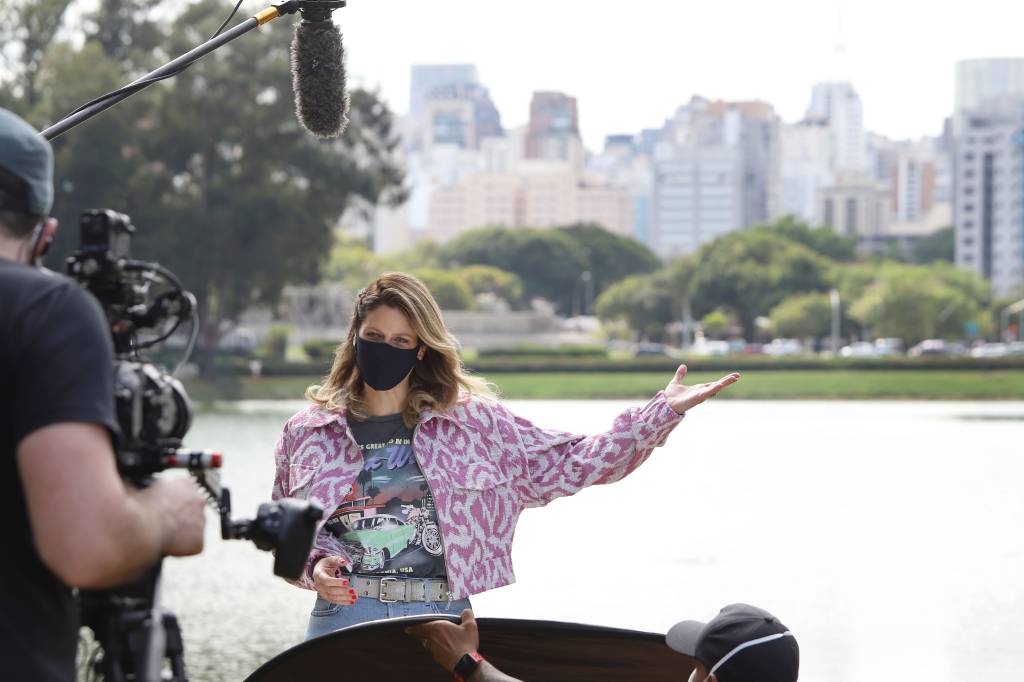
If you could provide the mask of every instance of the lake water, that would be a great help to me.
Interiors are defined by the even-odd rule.
[[[795,633],[801,646],[802,680],[809,682],[1017,680],[1024,663],[1024,403],[730,402],[711,402],[692,411],[661,449],[638,471],[615,485],[597,487],[522,515],[513,552],[519,583],[473,598],[479,616],[564,620],[662,632],[679,619],[711,617],[725,604],[742,600],[771,610]],[[272,576],[272,557],[247,543],[221,541],[211,515],[206,551],[200,557],[165,561],[164,603],[180,615],[192,679],[204,682],[237,681],[277,653],[301,641],[313,595]],[[199,414],[187,444],[225,452],[224,480],[234,495],[235,516],[249,516],[269,497],[273,474],[272,448],[282,424],[302,403],[236,403],[230,412]],[[510,409],[542,426],[580,432],[603,431],[627,401],[509,402]]]

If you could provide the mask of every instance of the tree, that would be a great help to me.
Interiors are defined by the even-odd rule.
[[[357,483],[361,486],[363,493],[363,497],[367,496],[367,484],[372,480],[373,476],[372,472],[368,469],[362,468],[356,478]]]
[[[675,300],[667,278],[659,274],[631,276],[609,287],[596,300],[596,310],[599,318],[608,322],[619,320],[624,320],[635,333],[652,340],[663,340],[665,333],[665,325],[673,319],[673,304]]]
[[[691,280],[692,294],[696,314],[700,315],[721,306],[734,310],[748,339],[755,331],[754,318],[767,314],[773,307],[792,294],[828,289],[829,262],[809,248],[766,230],[750,230],[732,233],[707,244],[699,251],[696,260],[697,266]]]
[[[422,280],[436,300],[439,306],[445,310],[469,310],[474,308],[475,302],[472,290],[460,273],[436,269],[423,269],[414,271],[412,274]]]
[[[828,335],[831,330],[832,313],[830,297],[827,293],[813,292],[789,297],[771,310],[770,317],[775,333],[781,337],[804,338],[818,338]]]
[[[475,264],[490,265],[515,274],[521,279],[526,298],[542,297],[559,304],[563,310],[571,309],[572,295],[582,272],[587,270],[588,264],[580,246],[567,235],[557,230],[546,230],[527,228],[484,228],[465,233],[442,247],[439,254],[440,259],[445,265],[457,267]]]
[[[734,326],[734,322],[729,315],[728,311],[718,308],[705,315],[701,320],[701,326],[706,337],[717,338],[727,335],[732,327]]]
[[[25,117],[31,117],[40,102],[42,93],[39,81],[45,55],[64,23],[64,17],[73,0],[10,0],[0,4],[0,62],[6,67],[0,71],[0,106],[11,109]]]
[[[139,229],[134,250],[136,257],[155,259],[170,267],[197,296],[203,333],[200,346],[211,352],[245,309],[255,303],[275,304],[285,283],[315,283],[332,241],[334,224],[356,196],[372,205],[401,199],[402,171],[395,158],[391,114],[376,94],[363,90],[352,91],[351,124],[342,139],[321,142],[306,134],[294,120],[288,52],[280,47],[291,38],[289,22],[274,22],[215,52],[165,84],[147,89],[57,141],[58,198],[65,223],[82,207],[103,206],[129,212]],[[57,45],[43,72],[47,80],[45,112],[63,112],[126,81],[127,73],[105,53],[115,45],[89,39],[80,49]],[[204,0],[186,7],[165,39],[168,54],[180,54],[212,35],[224,17],[224,6],[216,0]],[[57,251],[70,252],[78,237],[66,231]]]
[[[954,262],[955,256],[955,243],[954,228],[949,226],[914,242],[911,248],[911,255],[913,262],[920,264],[928,264],[934,262]]]
[[[889,264],[884,265],[878,278],[850,308],[850,315],[878,336],[901,338],[909,346],[928,338],[960,338],[964,336],[966,323],[976,323],[983,329],[988,328],[981,301],[988,287],[973,274],[946,265],[924,266]]]
[[[827,227],[814,228],[801,221],[794,216],[785,216],[768,225],[756,227],[755,230],[760,230],[783,237],[806,247],[825,258],[839,262],[849,262],[854,260],[856,256],[856,237],[842,236]]]
[[[521,306],[523,295],[523,285],[519,277],[514,274],[492,266],[482,265],[471,265],[457,270],[458,274],[470,288],[473,294],[490,293],[504,300],[512,306],[517,307]]]
[[[334,239],[327,262],[323,269],[322,273],[325,280],[342,283],[354,292],[366,286],[376,277],[384,272],[386,267],[380,258],[369,249],[365,240],[337,234]]]
[[[593,291],[595,297],[613,284],[631,275],[651,273],[657,270],[662,264],[652,251],[635,239],[615,234],[595,224],[581,223],[560,228],[559,231],[575,242],[586,261],[586,267],[593,279]]]

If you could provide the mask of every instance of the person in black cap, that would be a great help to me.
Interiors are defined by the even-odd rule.
[[[786,627],[767,611],[743,603],[726,606],[711,622],[682,621],[671,628],[666,636],[667,646],[697,662],[689,682],[797,682],[799,666],[799,649],[795,638]],[[473,612],[467,609],[463,612],[461,625],[441,620],[408,627],[406,632],[422,641],[424,646],[438,664],[452,672],[457,682],[523,682],[504,674],[479,654],[479,633]]]
[[[717,616],[706,624],[698,621],[683,621],[673,626],[666,635],[666,643],[671,649],[697,660],[697,666],[690,677],[690,682],[794,682],[798,679],[799,663],[799,649],[795,637],[779,620],[763,609],[744,604],[733,604],[723,608]]]
[[[120,435],[114,406],[111,332],[99,304],[72,279],[36,267],[58,227],[49,215],[53,199],[53,158],[50,146],[26,121],[0,108],[0,516],[3,520],[5,553],[0,563],[0,679],[73,682],[78,634],[78,613],[71,588],[105,588],[128,580],[166,554],[196,554],[202,549],[205,499],[194,482],[185,478],[162,480],[143,491],[126,489],[116,470],[113,444]]]

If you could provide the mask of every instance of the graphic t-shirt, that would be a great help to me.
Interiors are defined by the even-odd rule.
[[[430,488],[414,456],[412,442],[413,430],[405,425],[400,414],[369,418],[365,421],[349,420],[352,432],[363,453],[363,466],[351,490],[326,523],[327,530],[336,536],[353,556],[353,573],[426,578],[446,577],[441,536]]]

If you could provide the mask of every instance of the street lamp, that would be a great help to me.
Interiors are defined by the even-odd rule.
[[[580,277],[584,286],[584,299],[582,309],[582,315],[586,316],[591,306],[593,297],[593,278],[591,273],[589,270],[581,273]]]
[[[840,296],[838,290],[834,288],[829,291],[832,315],[831,324],[831,349],[832,357],[837,357],[839,349],[840,319]]]

